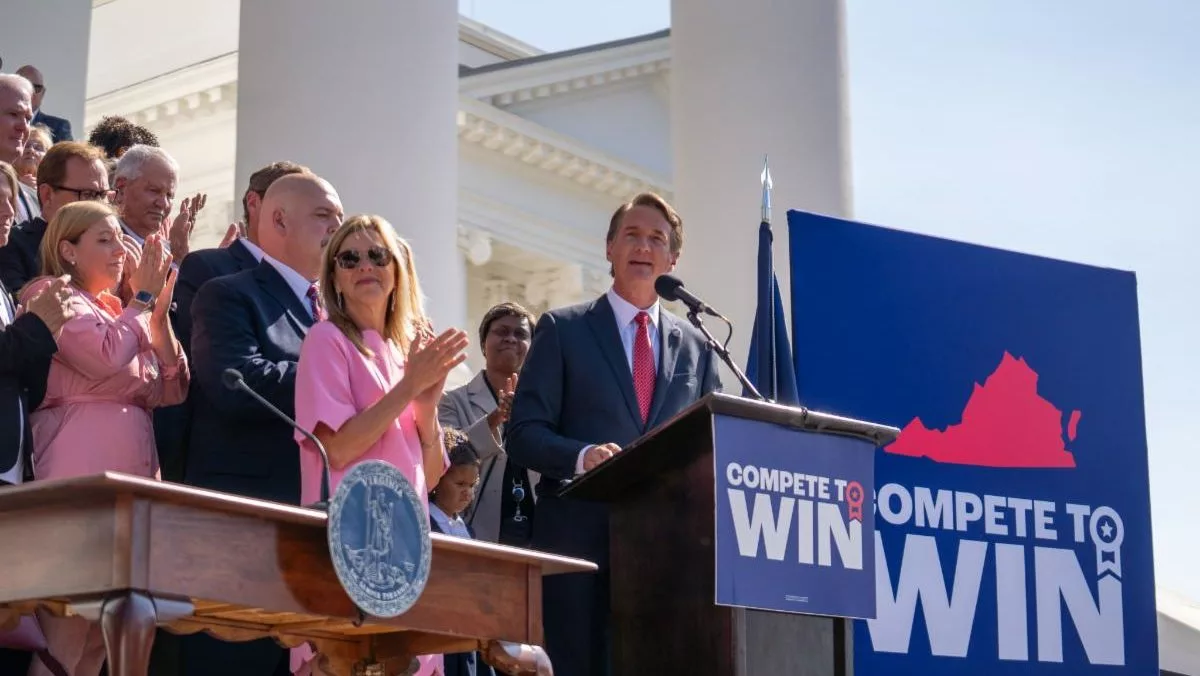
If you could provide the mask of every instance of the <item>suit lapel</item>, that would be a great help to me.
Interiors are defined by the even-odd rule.
[[[259,262],[255,258],[253,254],[243,243],[240,238],[229,245],[229,251],[239,266],[239,270],[244,270],[253,268],[257,266]]]
[[[261,288],[279,303],[285,310],[302,335],[306,335],[313,322],[312,317],[280,274],[270,263],[263,261],[254,270],[254,275]]]
[[[612,370],[618,386],[626,402],[628,411],[632,419],[638,427],[642,427],[640,414],[633,385],[632,374],[624,351],[614,313],[605,296],[601,296],[593,304],[586,314],[587,322],[595,337],[601,352]]]
[[[682,338],[682,331],[678,325],[678,321],[664,309],[660,307],[660,362],[647,427],[652,427],[656,422],[666,399],[671,382],[674,375]]]
[[[469,406],[477,411],[479,415],[472,419],[490,414],[496,407],[496,403],[490,392],[484,378],[486,378],[482,369],[468,384],[466,392]]]

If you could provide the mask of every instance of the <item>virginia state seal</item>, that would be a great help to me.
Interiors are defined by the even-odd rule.
[[[365,613],[380,618],[400,616],[414,605],[425,587],[430,573],[432,550],[428,520],[420,499],[412,485],[397,468],[383,461],[373,460],[354,465],[339,484],[328,509],[328,540],[331,556],[338,579],[351,600]]]

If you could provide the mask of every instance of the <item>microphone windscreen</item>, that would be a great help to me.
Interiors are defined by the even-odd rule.
[[[231,368],[224,370],[222,377],[222,382],[227,388],[232,390],[237,389],[239,384],[243,381],[243,376],[238,370]]]
[[[674,301],[678,300],[677,290],[683,286],[683,282],[677,278],[671,275],[664,274],[658,277],[655,282],[655,289],[659,296],[668,301]]]

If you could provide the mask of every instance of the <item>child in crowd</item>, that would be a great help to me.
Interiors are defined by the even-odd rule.
[[[467,539],[474,539],[472,529],[463,521],[463,515],[475,496],[475,492],[480,480],[481,463],[466,434],[453,428],[445,428],[444,433],[444,443],[450,462],[450,466],[430,494],[429,506],[431,529],[436,532]],[[494,670],[483,662],[477,652],[444,654],[445,676],[495,676]]]

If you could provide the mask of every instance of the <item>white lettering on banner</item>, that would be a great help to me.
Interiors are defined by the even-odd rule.
[[[901,559],[899,581],[894,592],[891,587],[888,563],[883,551],[881,536],[876,532],[876,619],[867,621],[875,651],[907,654],[918,597],[921,602],[933,654],[941,656],[966,657],[970,640],[987,546],[984,542],[960,541],[954,578],[954,587],[948,597],[935,539],[931,536],[908,534]]]
[[[727,489],[740,555],[744,557],[757,557],[761,541],[765,546],[766,554],[769,559],[780,561],[784,558],[791,525],[791,517],[795,502],[794,498],[781,498],[778,519],[773,511],[771,496],[764,493],[755,494],[753,516],[748,515],[744,490]]]
[[[844,568],[862,570],[862,522],[855,520],[846,523],[840,504],[823,502],[817,504],[818,518],[818,564],[822,566],[832,566],[831,542],[835,542]]]
[[[1038,659],[1043,662],[1063,662],[1060,595],[1072,619],[1089,661],[1093,664],[1120,665],[1125,663],[1124,654],[1123,600],[1120,581],[1110,576],[1103,576],[1098,582],[1099,604],[1094,602],[1078,560],[1072,550],[1043,547],[1034,547],[1035,569],[1039,571],[1036,582],[1036,595],[1038,634]],[[1044,568],[1046,575],[1039,574]]]
[[[931,527],[948,529],[953,528],[953,515],[951,509],[953,498],[952,492],[947,490],[937,490],[935,500],[930,489],[923,487],[915,487],[914,492],[916,507],[916,525],[924,527],[928,524]]]
[[[1063,662],[1064,608],[1089,663],[1099,665],[1123,665],[1125,661],[1120,549],[1124,536],[1123,521],[1113,508],[1063,503],[1063,528],[1069,521],[1074,543],[1093,543],[1097,599],[1088,580],[1092,570],[1083,564],[1075,548],[1032,546],[1033,580],[1027,580],[1027,545],[963,538],[956,540],[958,549],[949,593],[935,536],[907,532],[898,558],[899,574],[894,589],[881,533],[876,532],[877,619],[867,621],[873,647],[878,652],[908,653],[919,599],[933,656],[966,657],[970,648],[989,545],[995,562],[996,654],[1001,660],[1026,661],[1030,660],[1030,620],[1036,623],[1037,661],[1051,663]],[[1059,509],[1054,501],[989,495],[979,496],[968,492],[914,487],[911,492],[899,484],[886,484],[878,490],[877,510],[886,524],[985,537],[1001,536],[1057,541],[1062,531],[1055,522]],[[1027,600],[1032,582],[1035,607],[1032,619]],[[893,567],[898,562],[894,545],[890,556]],[[1091,553],[1082,559],[1090,565]]]
[[[740,556],[757,558],[762,550],[768,559],[781,561],[785,558],[789,543],[792,539],[792,514],[795,513],[795,535],[798,563],[814,564],[814,539],[816,548],[816,564],[822,566],[833,566],[835,550],[843,568],[863,570],[862,521],[855,519],[847,519],[841,503],[819,502],[786,496],[777,497],[761,492],[753,493],[753,507],[747,504],[747,491],[727,487],[727,496]],[[736,472],[727,467],[727,476],[732,484],[748,485],[747,477],[753,468],[747,467]],[[766,469],[756,469],[753,473],[759,480],[755,485],[762,486],[761,480],[767,476]],[[732,481],[735,474],[741,482]]]

